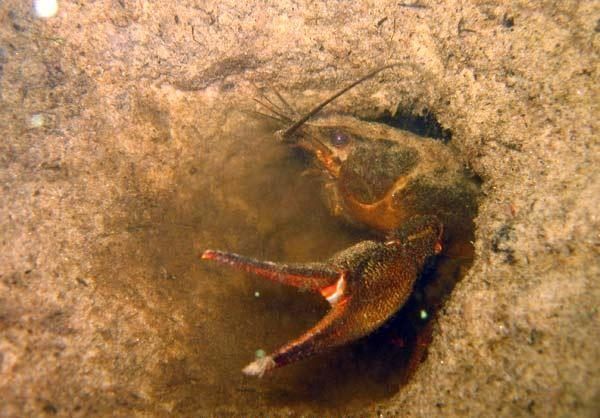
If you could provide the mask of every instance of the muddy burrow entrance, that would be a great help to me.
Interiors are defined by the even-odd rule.
[[[273,135],[276,126],[248,112],[250,100],[235,104],[222,114],[218,130],[208,137],[199,124],[178,120],[179,97],[164,89],[149,96],[133,95],[132,115],[139,125],[150,127],[148,139],[158,151],[168,143],[186,142],[195,150],[170,173],[175,188],[149,194],[148,183],[156,180],[140,174],[140,166],[130,163],[121,179],[127,191],[103,221],[104,233],[95,247],[91,275],[95,291],[104,298],[122,299],[128,306],[101,335],[132,350],[153,340],[144,358],[119,364],[123,373],[136,374],[152,356],[151,378],[144,389],[151,398],[158,399],[174,412],[187,414],[207,408],[216,410],[226,404],[238,411],[282,408],[343,414],[393,397],[415,372],[429,345],[436,314],[458,280],[463,277],[473,260],[474,212],[465,215],[461,254],[444,254],[426,270],[408,304],[375,333],[345,347],[278,370],[262,379],[244,377],[240,370],[258,353],[275,349],[313,326],[329,308],[321,297],[199,261],[199,255],[207,248],[221,248],[264,259],[302,262],[319,261],[365,238],[384,238],[370,230],[355,227],[333,216],[326,208],[321,193],[323,179],[309,172],[313,161],[306,153],[278,142]],[[437,140],[448,142],[451,137],[430,114],[427,118],[409,116],[405,113],[392,119],[423,134],[423,129],[437,133]],[[186,114],[200,114],[207,104],[204,97],[192,103],[186,100]]]

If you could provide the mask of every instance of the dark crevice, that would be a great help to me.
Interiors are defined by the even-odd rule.
[[[434,114],[427,111],[422,115],[416,115],[405,109],[399,107],[394,114],[387,111],[379,118],[373,121],[386,124],[396,128],[409,131],[420,136],[428,137],[441,140],[442,142],[447,143],[452,139],[452,132],[448,129],[444,128],[437,120]]]

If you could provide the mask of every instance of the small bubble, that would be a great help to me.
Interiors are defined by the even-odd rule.
[[[420,319],[422,320],[426,320],[428,317],[428,313],[427,311],[422,309],[421,311],[420,309]]]
[[[258,359],[264,358],[266,355],[266,354],[265,350],[261,349],[257,349],[255,353],[255,357]]]
[[[44,18],[49,18],[55,16],[58,10],[58,0],[34,0],[34,11],[37,17]]]
[[[31,127],[34,128],[39,128],[43,126],[44,124],[44,118],[42,114],[36,114],[32,115],[29,122]]]
[[[256,298],[260,297],[260,293],[259,291],[255,291],[254,294],[254,295]]]

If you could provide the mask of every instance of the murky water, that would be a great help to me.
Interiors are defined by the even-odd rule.
[[[253,359],[257,350],[272,351],[312,327],[328,311],[328,304],[320,297],[198,260],[199,253],[208,248],[232,251],[263,259],[293,261],[318,261],[369,236],[367,231],[358,231],[331,216],[321,201],[319,179],[303,173],[308,165],[304,156],[275,142],[271,127],[261,125],[249,135],[234,131],[232,145],[219,150],[220,163],[211,163],[211,147],[202,148],[197,164],[182,168],[175,190],[163,199],[148,201],[132,195],[127,215],[115,218],[113,229],[124,232],[121,248],[108,247],[98,255],[102,291],[131,295],[131,301],[143,314],[146,326],[160,333],[158,337],[169,346],[162,359],[152,359],[158,370],[146,391],[148,396],[174,413],[187,415],[209,410],[226,413],[290,408],[294,411],[327,411],[338,414],[359,409],[396,394],[424,357],[436,308],[469,264],[470,259],[444,260],[422,280],[410,302],[387,324],[373,335],[329,353],[278,369],[261,379],[245,377],[240,370]],[[113,265],[128,264],[128,274],[120,274]],[[115,254],[130,254],[131,259],[114,262]]]

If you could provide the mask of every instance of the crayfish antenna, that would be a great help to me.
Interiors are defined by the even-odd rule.
[[[351,89],[363,82],[373,77],[383,70],[400,65],[397,63],[392,64],[380,67],[374,70],[337,92],[316,106],[287,128],[279,133],[280,139],[287,139],[297,130],[312,117],[318,113],[327,105]]]

